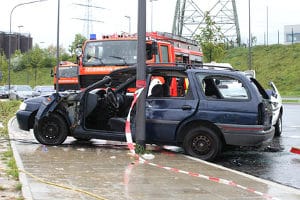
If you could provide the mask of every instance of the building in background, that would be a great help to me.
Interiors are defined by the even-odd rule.
[[[300,43],[300,24],[296,25],[285,25],[284,28],[284,43],[287,44]]]
[[[12,33],[11,36],[11,55],[13,55],[16,50],[20,50],[22,53],[26,52],[32,48],[32,37],[28,34]],[[9,38],[10,34],[5,32],[0,32],[0,52],[4,52],[7,58],[8,58],[9,54]]]

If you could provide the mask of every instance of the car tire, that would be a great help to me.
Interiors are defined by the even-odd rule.
[[[39,120],[39,124],[35,124],[34,129],[34,135],[37,140],[42,144],[47,145],[59,145],[63,143],[66,139],[68,135],[68,128],[67,124],[63,118],[63,117],[56,113],[52,113],[48,115],[50,116],[46,116]]]
[[[212,130],[208,128],[204,127],[196,127],[198,128],[194,128],[190,129],[184,139],[183,143],[183,147],[186,153],[194,157],[204,160],[210,161],[215,159],[221,151],[222,147],[222,143],[220,137]]]
[[[282,130],[282,114],[280,114],[275,125],[275,134],[273,134],[277,137],[281,136]]]

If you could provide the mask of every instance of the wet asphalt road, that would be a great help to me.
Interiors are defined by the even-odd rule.
[[[281,137],[276,137],[270,142],[265,144],[261,147],[257,148],[236,148],[228,149],[214,162],[226,167],[240,171],[265,179],[280,183],[289,186],[300,189],[300,155],[291,153],[290,151],[291,147],[296,147],[300,148],[300,119],[299,114],[300,108],[300,104],[284,104],[283,127],[283,131]]]

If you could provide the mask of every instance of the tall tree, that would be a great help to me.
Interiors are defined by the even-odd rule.
[[[75,37],[75,39],[69,47],[69,51],[73,56],[75,53],[76,47],[77,49],[79,45],[80,47],[87,39],[86,37],[80,34],[76,34]]]
[[[217,26],[215,22],[212,19],[209,12],[205,12],[204,17],[205,22],[206,26],[200,28],[200,33],[194,37],[199,42],[202,47],[204,55],[204,62],[220,61],[224,56],[225,54],[224,36],[221,32],[221,28]]]
[[[37,72],[39,71],[38,69],[42,67],[42,62],[43,52],[38,46],[37,44],[32,50],[31,53],[31,57],[30,64],[32,68],[33,71],[34,69],[34,74],[35,86],[36,84],[37,76],[38,76]]]

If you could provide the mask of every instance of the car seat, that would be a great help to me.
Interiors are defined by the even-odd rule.
[[[150,97],[163,97],[163,86],[161,84],[157,84],[152,88]]]
[[[213,79],[211,78],[206,78],[205,80],[204,78],[205,86],[205,94],[207,97],[221,99],[222,97],[222,96],[217,87]]]

